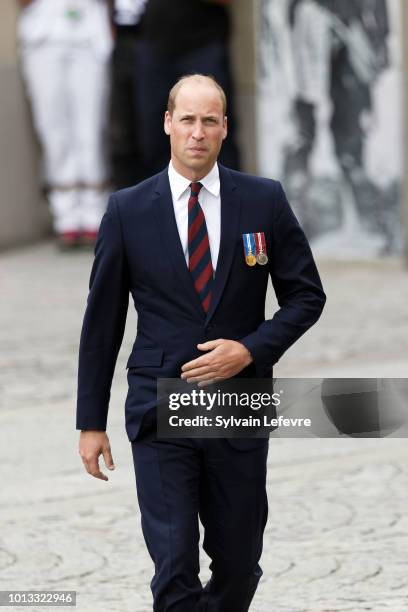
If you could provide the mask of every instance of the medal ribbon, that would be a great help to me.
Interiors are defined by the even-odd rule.
[[[254,235],[249,233],[247,234],[243,234],[243,242],[244,246],[245,256],[247,256],[250,254],[255,255],[255,246]]]
[[[265,237],[264,232],[257,232],[255,236],[256,236],[256,256],[260,253],[264,253],[265,254],[266,247],[265,242]]]

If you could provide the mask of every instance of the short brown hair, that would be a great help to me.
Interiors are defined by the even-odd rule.
[[[221,86],[212,75],[208,75],[197,73],[186,75],[179,78],[178,80],[172,88],[169,93],[167,109],[170,115],[173,115],[174,109],[175,109],[176,97],[178,93],[181,88],[187,81],[191,80],[195,80],[199,82],[205,80],[209,80],[219,92],[222,103],[223,109],[223,115],[226,115],[227,106],[227,102],[225,92]]]

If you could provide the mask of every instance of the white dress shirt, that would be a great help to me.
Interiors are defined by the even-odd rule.
[[[216,162],[212,169],[204,178],[199,181],[203,186],[199,193],[199,202],[204,214],[209,238],[209,243],[213,269],[216,270],[220,244],[221,222],[221,210],[220,187],[219,169]],[[168,172],[175,216],[181,243],[187,264],[189,259],[188,250],[188,202],[191,191],[190,187],[191,181],[178,173],[170,160]]]

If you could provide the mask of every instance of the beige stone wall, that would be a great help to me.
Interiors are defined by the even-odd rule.
[[[31,126],[27,103],[25,99],[18,66],[16,43],[16,30],[17,4],[16,0],[1,0],[0,5],[0,182],[1,186],[0,205],[0,249],[26,243],[45,235],[49,226],[49,219],[47,209],[40,192],[37,176],[39,159],[37,147]]]

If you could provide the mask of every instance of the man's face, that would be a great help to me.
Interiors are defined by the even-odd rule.
[[[166,111],[164,126],[166,134],[170,136],[171,154],[173,164],[176,170],[188,179],[196,181],[208,174],[217,159],[222,143],[227,134],[227,120],[223,113],[223,106],[219,92],[211,83],[192,81],[183,84],[176,95],[175,106],[172,116]]]

